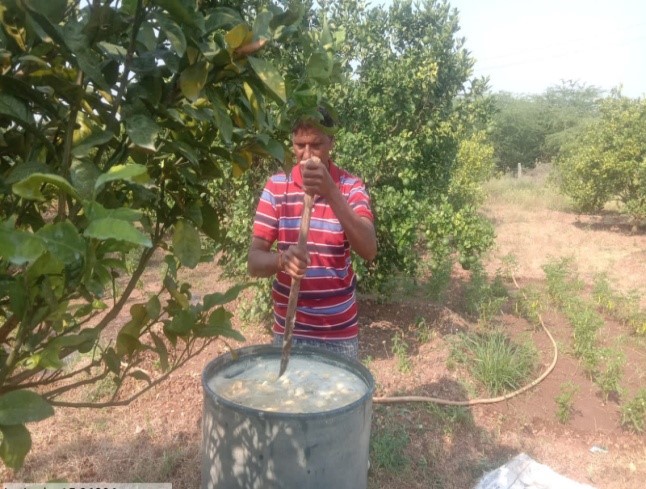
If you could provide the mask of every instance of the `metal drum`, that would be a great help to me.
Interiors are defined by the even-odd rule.
[[[210,380],[235,366],[236,372],[241,372],[257,363],[259,359],[275,359],[278,366],[282,349],[267,345],[246,347],[221,356],[210,362],[203,371],[202,380],[204,395],[202,453],[202,489],[270,489],[274,488],[295,489],[363,489],[367,487],[368,461],[374,379],[363,365],[339,355],[312,348],[294,347],[289,362],[297,358],[306,359],[314,369],[318,363],[342,368],[365,383],[365,393],[357,401],[323,412],[293,413],[269,411],[241,405],[226,398],[213,389]]]

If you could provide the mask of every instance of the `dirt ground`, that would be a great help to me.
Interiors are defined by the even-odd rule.
[[[448,408],[426,403],[374,404],[372,439],[382,439],[387,432],[402,441],[403,459],[393,468],[374,466],[369,473],[369,489],[447,488],[464,489],[473,487],[481,475],[523,452],[565,476],[601,489],[642,489],[646,480],[646,436],[625,431],[620,425],[620,399],[603,400],[598,387],[589,380],[570,350],[572,329],[561,313],[550,311],[543,317],[559,348],[559,358],[553,372],[536,387],[508,401],[465,408]],[[57,409],[56,417],[30,425],[34,444],[23,469],[15,473],[1,466],[0,480],[43,482],[48,480],[134,482],[172,482],[175,489],[199,487],[202,401],[201,373],[207,362],[227,349],[218,342],[129,406],[97,410]],[[456,270],[453,293],[445,305],[430,303],[423,290],[407,291],[386,302],[363,296],[360,301],[361,320],[360,357],[376,378],[378,396],[424,395],[456,400],[472,399],[482,394],[471,389],[461,368],[447,368],[448,340],[453,333],[474,328],[474,323],[459,313],[459,289],[469,274]],[[569,213],[544,209],[524,210],[490,202],[484,211],[496,226],[497,244],[487,261],[487,271],[492,276],[511,253],[518,264],[516,278],[520,286],[544,281],[543,265],[554,257],[573,256],[587,285],[597,271],[607,271],[613,285],[624,291],[636,290],[646,297],[646,233],[632,232],[612,215],[579,217]],[[646,346],[620,324],[609,319],[599,335],[605,345],[621,345],[627,359],[622,382],[628,398],[646,384]],[[544,333],[507,311],[498,318],[512,336],[530,336],[540,351],[541,371],[551,363],[554,349]],[[574,417],[564,425],[557,420],[555,399],[562,385],[570,380],[579,387],[574,399]],[[205,266],[196,271],[195,284],[208,293],[228,285],[217,278],[217,269]],[[392,340],[397,333],[406,341],[411,372],[401,373]],[[262,325],[241,326],[247,344],[268,343],[270,338]],[[420,341],[420,323],[429,326],[430,335],[425,341]]]

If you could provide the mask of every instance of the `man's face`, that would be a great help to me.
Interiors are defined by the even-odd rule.
[[[330,154],[333,144],[333,139],[322,131],[312,126],[303,126],[296,129],[292,135],[293,148],[297,163],[303,162],[312,157],[318,157],[322,163],[329,166]]]

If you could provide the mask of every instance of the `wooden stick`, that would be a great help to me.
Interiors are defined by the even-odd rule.
[[[300,278],[292,278],[287,310],[279,374],[278,377],[282,376],[287,367],[291,350],[296,309],[300,287]],[[302,248],[306,248],[314,199],[314,197],[308,194],[304,194],[303,209],[301,220],[299,233],[298,246]]]

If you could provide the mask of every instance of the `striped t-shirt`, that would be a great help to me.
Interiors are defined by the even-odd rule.
[[[358,334],[356,302],[355,298],[356,278],[351,266],[350,245],[342,227],[325,198],[316,197],[312,211],[307,247],[311,262],[301,282],[294,329],[294,336],[309,338],[342,340],[355,338]],[[277,241],[278,250],[283,251],[298,241],[304,194],[300,169],[300,165],[295,165],[289,176],[284,173],[276,174],[269,179],[260,197],[253,226],[253,236],[273,243]],[[330,162],[330,175],[353,210],[360,216],[373,220],[369,197],[362,181]],[[272,294],[274,305],[274,333],[283,334],[291,280],[289,274],[280,271],[274,280]]]

